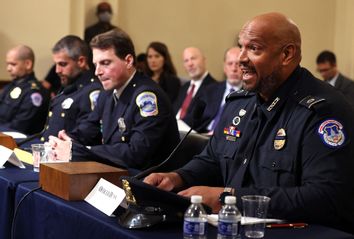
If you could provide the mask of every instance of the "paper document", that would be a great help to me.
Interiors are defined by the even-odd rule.
[[[184,122],[184,121],[179,119],[178,121],[177,119],[178,130],[180,131],[187,132],[189,131],[191,127]],[[197,132],[193,130],[190,132],[195,133]]]
[[[13,150],[12,150],[1,145],[0,146],[0,156],[1,154],[0,161],[0,167],[2,166],[8,161],[12,164],[20,168],[25,168],[24,164],[18,159]]]
[[[10,136],[15,139],[24,139],[28,137],[24,134],[17,132],[12,131],[8,131],[6,132],[1,132],[4,134]]]
[[[284,221],[285,220],[277,219],[271,219],[267,218],[267,219],[258,218],[246,217],[242,217],[241,220],[241,225],[247,225],[261,223],[283,223]],[[211,214],[207,216],[208,223],[214,226],[217,226],[218,224],[218,215],[216,214]]]

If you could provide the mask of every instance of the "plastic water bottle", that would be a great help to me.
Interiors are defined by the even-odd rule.
[[[207,215],[201,203],[202,203],[202,196],[197,195],[193,195],[191,198],[191,204],[184,214],[184,222],[183,229],[184,239],[189,239],[193,238],[194,239],[199,238],[197,239],[202,239],[206,238]]]
[[[219,212],[218,217],[218,234],[217,238],[220,239],[234,239],[238,238],[239,234],[240,225],[241,219],[241,214],[237,208],[236,205],[236,197],[232,196],[226,196],[225,199],[225,204],[221,209]]]

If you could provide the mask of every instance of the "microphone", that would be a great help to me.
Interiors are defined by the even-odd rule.
[[[62,95],[67,95],[77,90],[77,88],[76,84],[72,84],[65,88],[57,95],[51,99],[49,104],[48,106],[47,115],[50,110],[53,102],[53,100]],[[17,146],[20,146],[38,137],[43,136],[41,135],[45,132],[46,128],[45,126],[48,124],[49,118],[48,116],[44,125],[44,128],[39,132],[29,136],[26,138],[18,142],[17,141]]]
[[[193,129],[198,123],[201,119],[203,115],[204,110],[206,106],[205,102],[199,99],[196,99],[196,105],[194,106],[193,113],[193,117],[192,126],[189,130],[184,136],[173,150],[166,159],[159,164],[151,167],[137,174],[138,175],[133,176],[133,178],[137,179],[141,179],[145,177],[151,173],[167,163],[175,154],[175,153],[180,147],[186,139]]]

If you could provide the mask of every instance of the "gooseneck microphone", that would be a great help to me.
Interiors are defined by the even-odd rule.
[[[204,110],[206,106],[206,104],[203,100],[196,99],[196,103],[193,110],[193,117],[192,126],[189,130],[184,136],[173,150],[166,159],[159,164],[151,167],[141,172],[133,177],[133,178],[137,179],[141,179],[145,177],[159,168],[166,164],[175,154],[175,153],[180,147],[191,132],[196,125],[198,124],[201,119],[203,115]]]
[[[77,90],[77,88],[76,84],[72,84],[63,89],[60,93],[51,99],[48,107],[47,114],[47,115],[51,108],[51,106],[54,100],[55,99],[60,96],[69,94]],[[17,146],[20,146],[34,139],[43,135],[43,134],[46,130],[46,125],[48,124],[49,118],[48,116],[47,116],[46,121],[44,125],[44,128],[39,132],[29,136],[26,138],[18,142],[17,141]]]

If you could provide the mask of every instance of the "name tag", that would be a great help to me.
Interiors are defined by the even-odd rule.
[[[90,193],[86,196],[85,201],[87,202],[102,212],[109,216],[113,215],[112,214],[118,206],[122,203],[125,198],[125,191],[122,189],[102,178],[99,181]]]

